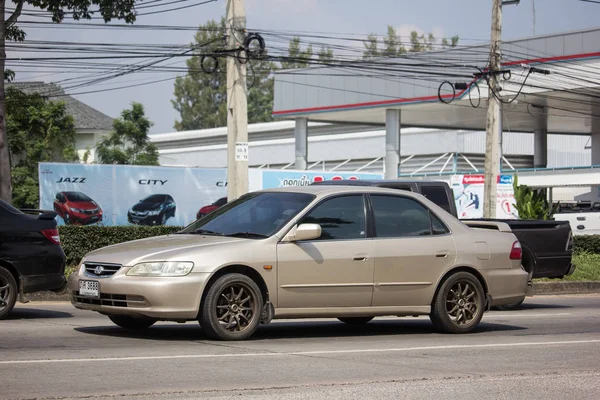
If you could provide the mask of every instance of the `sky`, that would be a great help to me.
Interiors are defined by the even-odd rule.
[[[395,27],[400,35],[408,35],[411,30],[428,33],[433,32],[438,38],[459,35],[461,45],[489,42],[492,0],[246,0],[247,27],[251,30],[280,30],[306,32],[358,34],[385,34],[388,25]],[[148,118],[154,123],[150,133],[165,133],[174,131],[173,125],[178,116],[171,103],[175,73],[159,72],[129,74],[111,81],[80,89],[73,89],[71,93],[105,89],[111,89],[104,92],[76,95],[74,97],[112,117],[116,117],[133,102],[143,103]],[[578,0],[522,0],[518,6],[504,6],[502,40],[508,40],[533,36],[533,1],[535,1],[535,34],[540,35],[600,27],[600,4]],[[94,43],[178,44],[183,46],[193,41],[194,31],[149,31],[119,30],[107,28],[74,30],[43,26],[29,26],[23,26],[29,40],[64,41]],[[226,0],[218,0],[200,6],[159,14],[139,16],[135,24],[182,26],[198,26],[211,19],[219,20],[225,13]],[[28,68],[29,73],[17,71],[16,81],[31,81],[60,82],[73,76],[65,73],[49,73],[40,68]],[[163,82],[130,88],[124,86],[156,80],[167,79]],[[8,59],[20,54],[32,58],[31,53],[18,53],[7,51]],[[163,7],[166,9],[199,2],[199,0]],[[185,59],[180,58],[170,61],[176,65],[185,65]],[[26,15],[20,17],[20,21],[37,19]]]

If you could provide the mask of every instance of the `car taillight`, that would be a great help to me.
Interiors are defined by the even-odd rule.
[[[59,233],[57,229],[46,229],[41,231],[42,234],[49,240],[54,244],[60,245],[60,240]]]
[[[512,246],[512,247],[509,258],[512,260],[518,260],[522,259],[522,250],[521,245],[519,241],[515,241]]]

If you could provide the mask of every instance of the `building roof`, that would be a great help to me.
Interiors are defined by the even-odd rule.
[[[55,101],[65,101],[67,113],[73,116],[76,130],[104,130],[108,131],[112,130],[113,119],[105,114],[66,94],[63,88],[56,84],[35,81],[29,82],[15,82],[7,83],[6,87],[12,87],[20,90],[26,93],[38,93]]]

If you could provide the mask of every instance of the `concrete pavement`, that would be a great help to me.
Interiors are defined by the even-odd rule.
[[[471,335],[447,335],[435,333],[427,317],[376,319],[363,327],[351,327],[334,320],[304,321],[276,321],[260,329],[254,339],[246,342],[214,342],[206,340],[197,324],[160,323],[144,332],[131,333],[114,326],[107,318],[92,312],[82,312],[65,303],[31,303],[18,306],[10,320],[0,322],[0,399],[49,398],[141,398],[146,399],[238,398],[242,394],[254,399],[386,398],[450,399],[513,398],[544,399],[596,399],[600,386],[600,295],[540,296],[528,298],[520,311],[493,311],[486,314],[479,330]]]

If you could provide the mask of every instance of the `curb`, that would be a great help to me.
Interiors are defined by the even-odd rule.
[[[600,281],[561,281],[559,282],[535,282],[533,285],[534,291],[534,295],[550,295],[575,294],[600,293]]]
[[[600,281],[562,281],[558,282],[534,282],[533,287],[534,295],[554,295],[577,294],[600,293]],[[33,302],[70,302],[70,294],[58,294],[51,292],[38,292],[25,295],[26,299]]]

